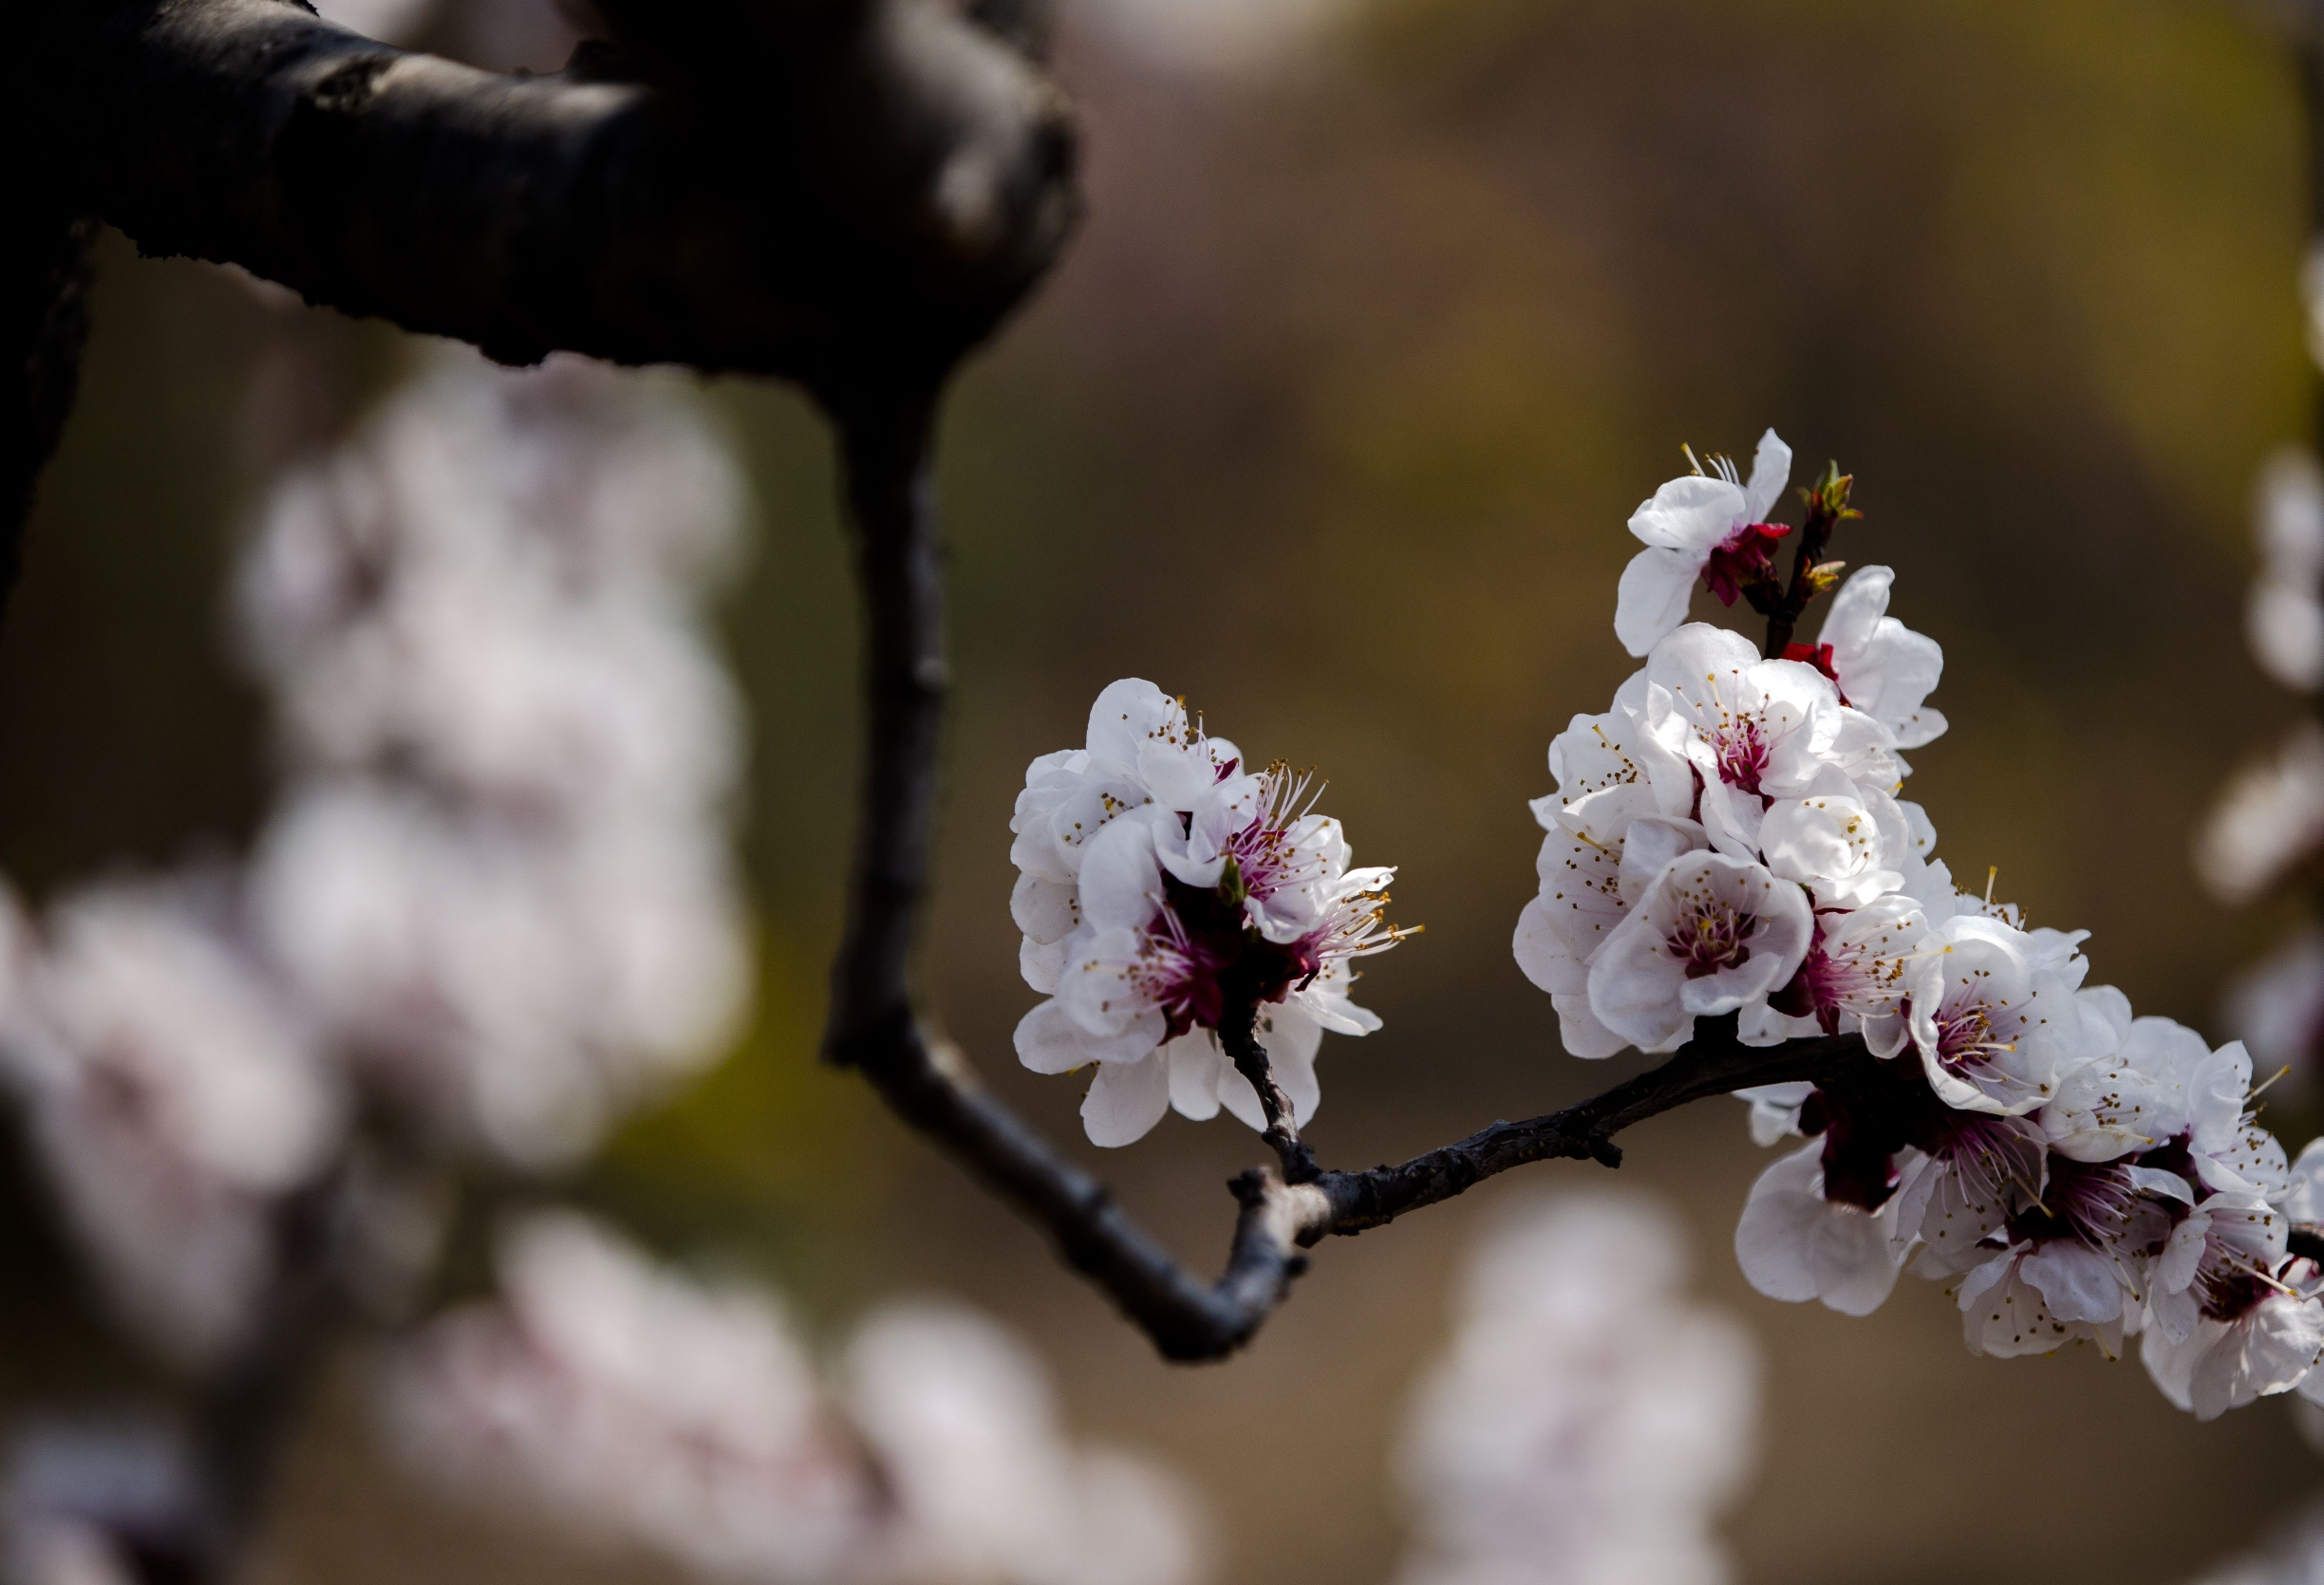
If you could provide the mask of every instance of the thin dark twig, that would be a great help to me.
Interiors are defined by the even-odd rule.
[[[2311,1223],[2294,1223],[2288,1231],[2288,1254],[2324,1264],[2324,1226]]]
[[[1315,1181],[1321,1173],[1313,1149],[1299,1135],[1294,1106],[1274,1074],[1269,1056],[1255,1032],[1260,1010],[1256,1003],[1244,1002],[1227,1008],[1217,1032],[1221,1046],[1257,1093],[1266,1121],[1262,1139],[1276,1152],[1286,1183],[1303,1184]]]

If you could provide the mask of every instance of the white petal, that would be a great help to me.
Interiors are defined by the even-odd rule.
[[[1080,1110],[1087,1136],[1093,1144],[1105,1147],[1118,1147],[1134,1142],[1152,1129],[1169,1109],[1171,1098],[1170,1069],[1158,1056],[1151,1054],[1139,1062],[1100,1064]]]
[[[1798,1303],[1815,1297],[1841,1314],[1863,1316],[1881,1306],[1894,1287],[1902,1253],[1894,1238],[1893,1211],[1875,1216],[1852,1206],[1829,1203],[1820,1198],[1822,1142],[1813,1142],[1769,1166],[1754,1184],[1735,1234],[1735,1254],[1749,1282],[1768,1296]]]
[[[1066,943],[1062,942],[1040,943],[1026,936],[1021,942],[1021,973],[1030,988],[1044,995],[1055,995],[1066,955]]]
[[[1153,1015],[1151,1025],[1141,1020],[1120,1035],[1095,1035],[1076,1020],[1060,1002],[1054,998],[1035,1006],[1021,1021],[1015,1032],[1015,1046],[1022,1065],[1035,1072],[1062,1073],[1094,1062],[1116,1064],[1134,1061],[1153,1050],[1160,1032],[1161,1015]]]
[[[2292,1221],[2312,1224],[2324,1221],[2324,1137],[2308,1142],[2291,1166],[2291,1190],[2282,1203],[2282,1211]]]
[[[1515,960],[1530,981],[1541,990],[1555,995],[1580,994],[1586,989],[1586,969],[1573,958],[1553,925],[1554,910],[1561,904],[1538,895],[1522,910],[1512,944]]]
[[[1792,451],[1770,426],[1758,441],[1746,492],[1744,521],[1753,523],[1766,522],[1789,483],[1792,461]]]
[[[1619,582],[1614,631],[1629,654],[1641,658],[1684,622],[1695,583],[1701,574],[1707,557],[1705,553],[1651,547],[1638,553],[1626,566]]]
[[[1294,1001],[1262,1010],[1259,1033],[1277,1080],[1293,1106],[1295,1124],[1304,1128],[1320,1107],[1321,1091],[1314,1066],[1324,1031],[1304,1007]]]
[[[1553,1007],[1560,1022],[1562,1043],[1569,1055],[1587,1060],[1604,1059],[1629,1048],[1630,1042],[1602,1024],[1590,1010],[1585,993],[1552,995]]]
[[[1029,940],[1042,943],[1059,942],[1079,924],[1076,885],[1028,873],[1021,875],[1011,894],[1011,912],[1013,920]]]
[[[1696,567],[1740,522],[1747,521],[1748,495],[1741,487],[1710,475],[1689,475],[1666,482],[1631,515],[1628,530],[1645,546],[1694,553]]]
[[[1159,911],[1164,894],[1160,867],[1155,858],[1153,824],[1143,818],[1125,818],[1109,823],[1086,848],[1080,873],[1080,902],[1084,921],[1097,929],[1119,927],[1141,930]]]
[[[2105,1321],[2120,1317],[2124,1308],[2124,1294],[2114,1262],[2100,1253],[2069,1240],[2055,1240],[2043,1243],[2020,1261],[2021,1276],[2040,1292],[2051,1313],[2063,1321]]]
[[[1155,733],[1165,730],[1179,712],[1177,703],[1149,681],[1127,678],[1110,684],[1093,704],[1088,720],[1086,740],[1089,752],[1127,767],[1135,765],[1140,745]]]
[[[1215,1116],[1220,1109],[1219,1092],[1220,1076],[1228,1064],[1210,1031],[1194,1030],[1167,1043],[1159,1053],[1169,1065],[1171,1105],[1183,1115],[1194,1121],[1206,1121]]]

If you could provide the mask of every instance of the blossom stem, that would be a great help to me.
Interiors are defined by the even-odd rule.
[[[1313,1149],[1299,1137],[1294,1106],[1274,1075],[1270,1060],[1255,1031],[1260,1009],[1255,1002],[1242,1001],[1226,1008],[1217,1032],[1223,1050],[1257,1092],[1267,1124],[1262,1137],[1279,1157],[1284,1181],[1294,1184],[1311,1183],[1321,1175]]]
[[[1796,544],[1790,582],[1769,610],[1763,655],[1769,659],[1781,659],[1793,640],[1796,625],[1820,589],[1813,570],[1823,563],[1832,533],[1843,517],[1854,514],[1846,508],[1848,479],[1830,467],[1815,488],[1808,492],[1809,510]]]

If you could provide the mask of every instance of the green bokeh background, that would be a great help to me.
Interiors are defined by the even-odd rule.
[[[1550,1110],[1634,1069],[1572,1062],[1506,947],[1531,874],[1546,739],[1627,671],[1609,626],[1628,510],[1678,465],[1677,442],[1746,454],[1762,425],[1853,472],[1865,515],[1835,553],[1901,569],[1895,612],[1945,644],[1948,737],[1913,757],[1943,857],[2050,924],[2090,926],[2096,979],[2214,1033],[2220,988],[2291,916],[2221,911],[2195,886],[2187,841],[2221,778],[2298,712],[2242,654],[2250,478],[2266,451],[2312,426],[2296,276],[2306,228],[2300,112],[2288,56],[2250,11],[2187,0],[1373,0],[1296,62],[1208,80],[1140,65],[1070,20],[1061,68],[1086,121],[1088,224],[1053,283],[964,380],[945,431],[959,663],[926,999],[1006,1094],[1115,1179],[1129,1203],[1202,1266],[1222,1256],[1230,1211],[1221,1182],[1258,1151],[1237,1124],[1170,1121],[1129,1152],[1080,1144],[1075,1084],[1017,1072],[1008,1032],[1033,998],[1017,978],[1005,822],[1026,760],[1077,740],[1090,697],[1115,676],[1152,677],[1255,755],[1321,767],[1363,861],[1399,864],[1395,915],[1428,933],[1370,967],[1380,1035],[1326,1046],[1318,1147],[1342,1165],[1411,1154],[1493,1119]],[[1384,1581],[1400,1544],[1387,1451],[1415,1374],[1447,1330],[1450,1276],[1481,1215],[1600,1168],[1553,1165],[1320,1255],[1291,1306],[1242,1359],[1171,1370],[1010,1218],[813,1056],[847,849],[856,724],[853,619],[826,435],[793,395],[717,382],[760,500],[755,557],[721,609],[754,732],[743,838],[760,930],[761,998],[748,1038],[703,1081],[635,1123],[569,1189],[665,1250],[759,1269],[823,1328],[894,1292],[951,1289],[1021,1325],[1056,1362],[1076,1426],[1171,1456],[1219,1505],[1229,1581]],[[142,260],[108,242],[84,400],[41,502],[25,582],[0,635],[0,867],[35,897],[111,868],[238,850],[269,796],[264,709],[226,657],[221,584],[256,488],[248,388],[266,345],[319,337],[347,382],[296,404],[310,428],[345,420],[408,356],[394,331],[271,308],[210,267]],[[1767,1432],[1757,1477],[1727,1528],[1753,1585],[2178,1579],[2308,1495],[2323,1469],[2273,1404],[2202,1427],[2165,1406],[2134,1362],[1971,1359],[1944,1293],[1913,1280],[1866,1321],[1762,1300],[1740,1281],[1727,1241],[1758,1160],[1736,1107],[1717,1102],[1638,1129],[1622,1176],[1669,1199],[1696,1236],[1702,1291],[1743,1317],[1769,1355]],[[368,1445],[350,1374],[303,1438],[262,1573],[286,1581],[660,1578],[641,1561],[575,1557],[515,1520],[466,1517],[418,1491]],[[0,1381],[20,1401],[109,1377],[49,1261],[9,1297]]]

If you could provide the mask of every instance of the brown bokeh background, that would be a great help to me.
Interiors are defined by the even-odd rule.
[[[1201,1266],[1224,1253],[1228,1177],[1259,1149],[1239,1125],[1172,1119],[1127,1152],[1080,1144],[1075,1085],[1016,1071],[1008,1032],[1034,998],[1017,978],[1005,822],[1026,760],[1078,739],[1089,698],[1117,675],[1156,680],[1256,755],[1321,768],[1363,861],[1399,864],[1395,916],[1429,928],[1366,978],[1382,1033],[1327,1044],[1316,1142],[1329,1162],[1365,1165],[1569,1101],[1634,1069],[1573,1062],[1506,946],[1531,873],[1546,739],[1626,672],[1609,623],[1628,510],[1678,466],[1678,441],[1745,454],[1763,424],[1854,473],[1865,515],[1835,553],[1901,569],[1896,613],[1944,643],[1950,736],[1913,757],[1943,857],[2050,924],[2090,926],[2096,978],[2215,1034],[2220,987],[2289,917],[2221,912],[2195,886],[2187,841],[2218,781],[2296,713],[2241,652],[2249,479],[2266,451],[2312,423],[2295,278],[2305,229],[2300,109],[2287,55],[2252,11],[2183,0],[1376,0],[1276,65],[1209,76],[1148,64],[1069,21],[1061,67],[1085,117],[1089,219],[1057,279],[963,382],[946,435],[959,676],[936,904],[924,960],[928,1006],[1011,1097],[1115,1178],[1128,1202]],[[823,430],[789,393],[719,383],[762,502],[756,558],[723,609],[755,734],[745,838],[763,934],[761,1009],[744,1047],[566,1187],[672,1253],[753,1264],[828,1325],[897,1290],[950,1288],[1028,1330],[1058,1366],[1077,1426],[1162,1451],[1199,1481],[1225,1518],[1226,1581],[1384,1581],[1401,1545],[1387,1453],[1415,1375],[1447,1330],[1450,1277],[1480,1215],[1600,1168],[1551,1165],[1320,1256],[1290,1307],[1240,1360],[1169,1369],[1013,1220],[812,1055],[848,842],[856,707],[847,573]],[[225,654],[220,586],[277,426],[328,427],[398,366],[395,333],[267,306],[217,270],[139,258],[108,244],[84,398],[37,514],[27,578],[0,634],[0,866],[34,897],[110,867],[237,849],[268,794],[264,712]],[[1739,1279],[1727,1240],[1759,1159],[1734,1105],[1715,1102],[1638,1130],[1621,1176],[1670,1199],[1696,1235],[1702,1291],[1743,1317],[1770,1360],[1760,1471],[1727,1529],[1754,1585],[2179,1579],[2311,1492],[2323,1469],[2275,1404],[2200,1426],[2166,1407],[2133,1361],[1971,1359],[1945,1295],[1914,1280],[1866,1321],[1760,1299]],[[659,1579],[640,1561],[576,1557],[515,1520],[467,1517],[421,1493],[369,1445],[351,1367],[303,1437],[262,1570],[278,1581]],[[28,1235],[16,1191],[0,1384],[20,1404],[135,1378],[91,1333],[64,1268]],[[263,346],[326,337],[347,386],[252,396]]]

